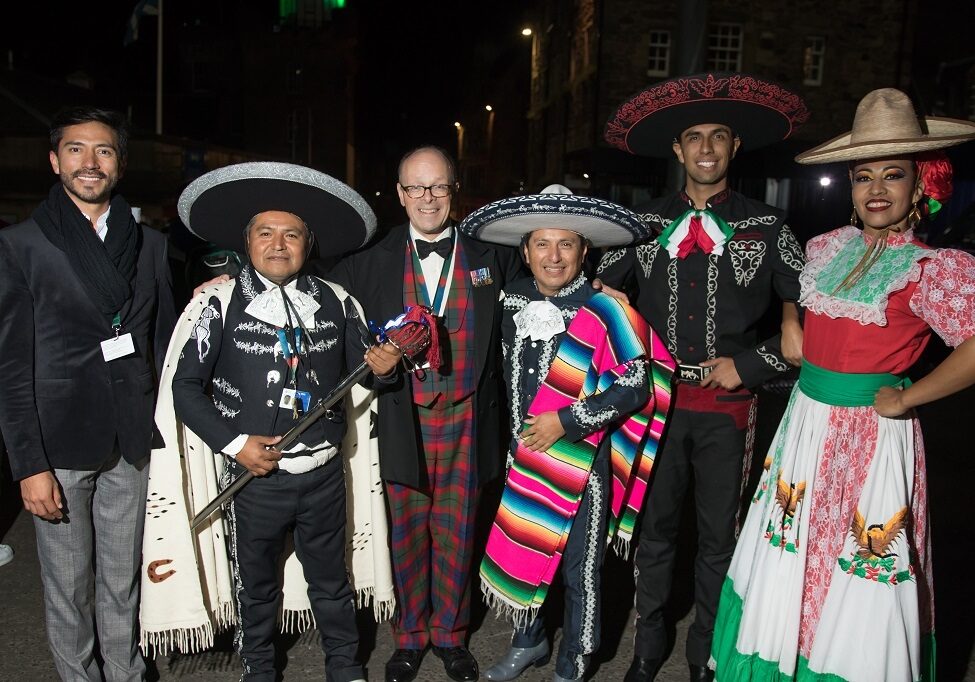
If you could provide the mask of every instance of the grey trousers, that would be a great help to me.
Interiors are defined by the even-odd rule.
[[[60,678],[69,682],[119,682],[145,679],[146,666],[138,648],[139,579],[148,473],[148,458],[133,466],[117,454],[97,471],[55,469],[55,475],[61,487],[65,518],[55,523],[34,517],[44,594],[48,640]],[[96,626],[104,665],[101,671],[93,654]]]

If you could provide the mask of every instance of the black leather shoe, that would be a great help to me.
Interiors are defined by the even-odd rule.
[[[691,682],[712,682],[714,678],[714,672],[705,666],[699,666],[689,663],[690,677]]]
[[[453,680],[457,682],[471,682],[479,679],[479,672],[477,663],[470,651],[464,646],[446,648],[433,647],[434,654],[442,660],[446,674]]]
[[[423,650],[417,649],[397,649],[386,664],[385,669],[385,682],[410,682],[415,679],[418,673],[421,661],[423,657]]]
[[[662,664],[662,660],[654,658],[649,659],[635,656],[624,678],[624,682],[652,682],[654,679]]]

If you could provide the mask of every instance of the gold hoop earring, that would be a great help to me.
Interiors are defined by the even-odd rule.
[[[850,225],[854,226],[858,226],[858,216],[856,211],[855,208],[852,211],[850,221]]]

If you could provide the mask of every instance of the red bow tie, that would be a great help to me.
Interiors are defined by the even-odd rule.
[[[715,244],[704,228],[700,215],[695,215],[690,218],[688,229],[688,233],[678,246],[678,258],[682,259],[694,252],[695,248],[700,248],[700,250],[706,254],[710,254]]]

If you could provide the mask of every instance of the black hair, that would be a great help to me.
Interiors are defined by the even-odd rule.
[[[112,129],[115,133],[117,146],[116,153],[122,162],[126,161],[129,130],[127,121],[119,112],[86,105],[62,109],[54,117],[50,126],[50,138],[51,150],[57,153],[66,127],[93,122],[101,123]]]

